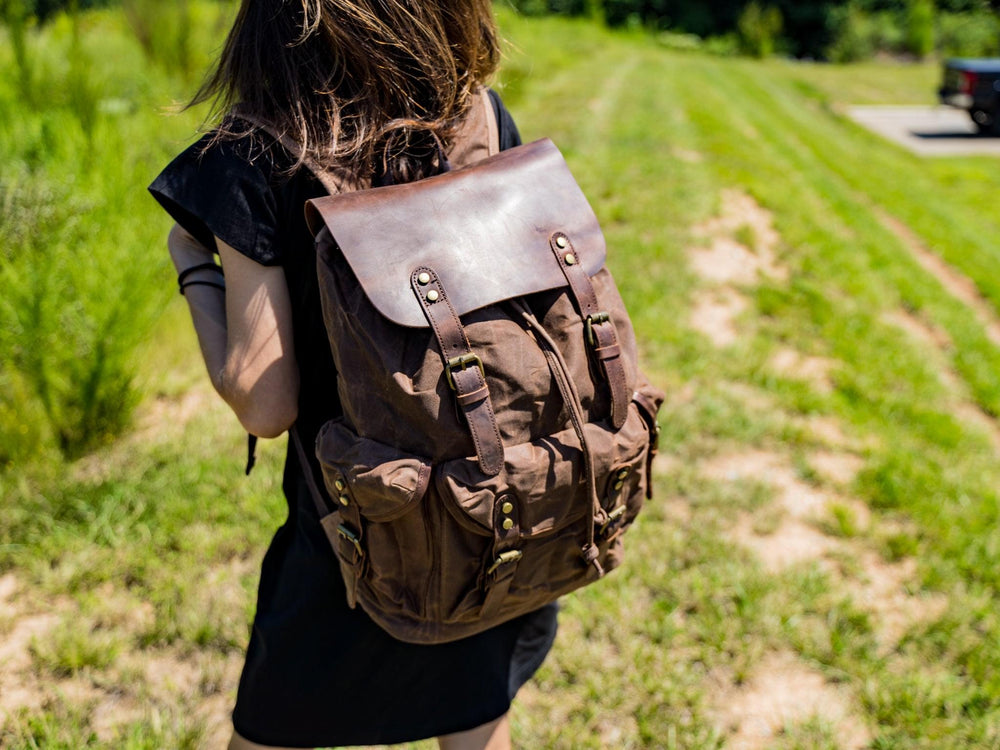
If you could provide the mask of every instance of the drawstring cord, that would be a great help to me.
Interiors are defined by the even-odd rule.
[[[572,380],[568,373],[568,366],[551,337],[528,309],[518,300],[511,300],[529,326],[546,345],[540,346],[546,358],[557,385],[570,414],[570,418],[579,441],[584,458],[584,470],[588,491],[592,504],[592,512],[587,514],[587,540],[580,553],[585,563],[594,567],[599,578],[604,576],[605,572],[598,559],[599,551],[595,541],[595,516],[603,512],[597,491],[593,457],[586,440],[584,429],[586,419],[578,393]]]

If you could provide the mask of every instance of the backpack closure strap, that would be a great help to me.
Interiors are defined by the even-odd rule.
[[[411,287],[438,341],[448,384],[455,391],[457,402],[465,416],[473,441],[481,470],[490,477],[499,474],[504,464],[504,451],[481,361],[472,350],[460,319],[450,302],[437,274],[430,267],[419,267],[411,273]]]
[[[611,422],[615,429],[620,429],[625,423],[629,401],[629,391],[615,327],[608,313],[599,309],[596,295],[592,282],[580,263],[569,237],[563,232],[555,232],[550,237],[549,244],[569,285],[569,289],[583,320],[588,344],[601,365],[602,372],[611,392]]]
[[[338,557],[347,561],[349,568],[340,568],[345,582],[348,606],[352,609],[356,607],[357,600],[357,585],[361,575],[365,554],[363,543],[363,527],[360,521],[360,513],[355,503],[331,511],[317,483],[301,437],[297,422],[289,430],[290,439],[294,445],[302,471],[316,509],[319,523]],[[342,518],[347,510],[350,519]]]

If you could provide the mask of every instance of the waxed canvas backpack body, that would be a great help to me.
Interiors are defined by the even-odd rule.
[[[532,610],[603,576],[621,563],[623,536],[651,491],[650,465],[656,449],[656,415],[663,397],[638,371],[634,330],[605,261],[606,248],[598,222],[555,145],[545,140],[497,153],[495,123],[485,95],[449,156],[451,171],[413,183],[361,190],[344,181],[331,185],[333,195],[308,202],[307,217],[316,235],[319,286],[344,414],[322,427],[315,446],[329,500],[314,491],[324,530],[335,549],[351,606],[359,605],[393,637],[419,644],[460,639]]]

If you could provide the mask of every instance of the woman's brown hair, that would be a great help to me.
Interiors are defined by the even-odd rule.
[[[345,167],[364,177],[387,163],[392,180],[403,181],[422,176],[434,160],[436,138],[447,148],[471,104],[473,92],[493,75],[499,60],[499,45],[490,0],[243,0],[217,65],[190,103],[212,102],[214,116],[221,117],[235,104],[252,119],[263,120],[300,145],[306,157],[325,167]],[[245,122],[223,117],[216,138],[240,137],[254,130]]]

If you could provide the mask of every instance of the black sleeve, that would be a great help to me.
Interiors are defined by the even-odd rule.
[[[248,257],[264,265],[275,265],[283,262],[276,240],[278,213],[275,194],[271,186],[271,174],[274,168],[269,156],[248,138],[212,143],[207,135],[175,158],[149,186],[150,192],[175,221],[207,247],[215,248],[215,236]]]
[[[521,145],[522,141],[516,125],[510,113],[504,105],[498,93],[492,89],[488,90],[498,124],[499,142],[499,147],[501,151]]]

